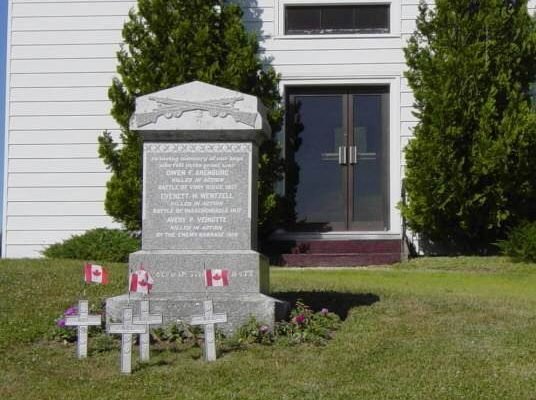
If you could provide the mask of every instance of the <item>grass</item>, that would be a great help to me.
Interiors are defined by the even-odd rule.
[[[316,307],[326,305],[345,318],[342,328],[327,346],[254,346],[247,350],[227,353],[210,365],[202,362],[200,349],[153,351],[150,363],[146,365],[135,364],[132,376],[120,376],[118,350],[91,354],[87,360],[77,361],[73,345],[55,343],[45,339],[59,313],[78,298],[81,290],[81,262],[40,260],[0,261],[0,399],[353,399],[536,399],[536,264],[513,264],[505,258],[425,258],[385,268],[322,270],[300,269],[271,269],[271,284],[273,295],[290,299],[301,297]],[[125,291],[126,271],[124,264],[111,265],[111,284],[106,287],[93,286],[86,293],[92,303]]]

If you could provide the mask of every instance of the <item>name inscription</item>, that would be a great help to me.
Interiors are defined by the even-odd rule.
[[[250,204],[251,176],[251,143],[188,143],[178,144],[156,143],[145,143],[144,148],[144,199],[143,222],[143,248],[150,249],[248,248],[250,238],[249,233],[251,214]]]
[[[204,271],[158,271],[154,273],[155,277],[160,278],[204,278]],[[255,278],[255,270],[245,270],[243,271],[231,271],[229,276],[232,278]]]

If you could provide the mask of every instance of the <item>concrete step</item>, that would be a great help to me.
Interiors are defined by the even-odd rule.
[[[399,238],[398,240],[326,240],[306,241],[296,242],[287,253],[298,254],[333,254],[366,253],[370,253],[374,254],[379,253],[392,253],[401,252],[402,247],[401,246],[402,242]]]
[[[285,266],[308,267],[331,267],[354,266],[379,265],[395,263],[401,261],[401,251],[396,252],[378,253],[331,253],[312,254],[308,253],[296,254],[281,254],[281,264]]]

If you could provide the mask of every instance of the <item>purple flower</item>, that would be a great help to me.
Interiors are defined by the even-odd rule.
[[[304,323],[305,321],[305,316],[303,314],[299,314],[293,318],[293,322],[299,325]]]
[[[262,325],[261,327],[260,325],[259,331],[260,333],[265,334],[269,332],[270,328],[270,327],[266,325]]]
[[[323,315],[327,315],[329,312],[330,311],[326,308],[321,308],[323,309],[319,312]]]
[[[64,313],[65,316],[70,316],[78,314],[78,310],[76,306],[71,306],[73,307],[69,307]]]
[[[60,328],[65,328],[66,324],[66,323],[65,319],[60,319],[56,321],[56,325]]]

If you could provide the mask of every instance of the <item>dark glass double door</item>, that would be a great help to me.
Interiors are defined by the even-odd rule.
[[[289,175],[287,193],[294,193],[296,220],[291,229],[302,231],[386,231],[389,225],[388,170],[389,95],[387,87],[360,87],[356,88],[296,89],[288,95],[287,157],[293,170]]]

